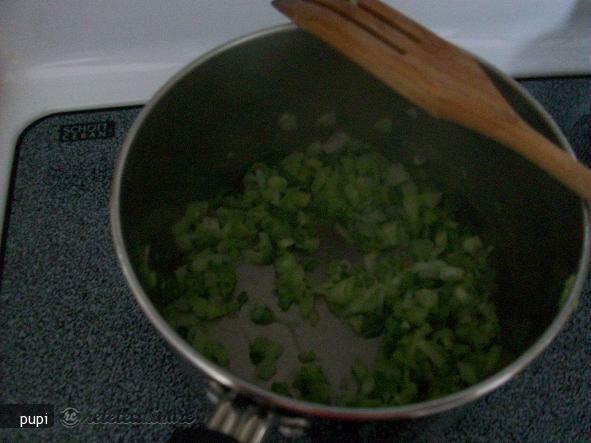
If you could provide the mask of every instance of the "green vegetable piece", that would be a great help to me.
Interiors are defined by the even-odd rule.
[[[442,195],[438,192],[428,192],[420,195],[420,200],[422,204],[428,208],[434,208],[438,206],[440,204]]]
[[[257,337],[250,345],[250,358],[252,363],[256,366],[255,373],[256,377],[262,380],[270,380],[277,372],[276,363],[279,358],[283,353],[283,347],[278,343],[263,337]]]
[[[305,156],[303,152],[299,151],[295,151],[283,160],[281,164],[284,171],[292,178],[299,182],[303,183],[307,181],[309,176],[308,171],[304,163]]]
[[[252,322],[258,325],[268,325],[272,323],[276,319],[273,312],[270,308],[260,305],[256,304],[251,307],[250,312],[250,318]]]
[[[299,391],[301,399],[311,402],[329,404],[331,400],[331,389],[327,379],[321,367],[317,364],[308,364],[301,367],[298,371],[292,386]]]
[[[365,338],[371,338],[376,337],[380,335],[384,328],[383,317],[374,314],[376,313],[372,313],[368,315],[360,315],[354,316],[349,318],[349,322],[355,332],[359,335]]]
[[[452,266],[444,266],[440,271],[439,278],[444,281],[458,281],[463,279],[465,275],[465,271],[460,268]]]
[[[437,291],[429,289],[419,289],[415,294],[417,300],[420,305],[428,309],[430,309],[437,305],[438,299]]]
[[[294,239],[290,237],[285,238],[281,239],[277,242],[277,246],[281,249],[286,249],[294,245],[295,243]]]
[[[276,175],[275,175],[271,177],[270,177],[267,182],[267,186],[271,189],[279,191],[282,191],[286,189],[288,184],[288,181],[284,178],[280,176]]]
[[[272,360],[264,360],[256,366],[255,372],[255,376],[259,379],[264,380],[262,381],[267,381],[274,377],[277,371],[276,362]]]
[[[244,254],[245,257],[248,261],[258,265],[266,265],[272,262],[274,255],[273,246],[268,234],[265,232],[260,232],[258,235],[257,243],[252,246],[252,248],[245,251]]]
[[[462,244],[463,249],[468,253],[472,255],[474,254],[483,247],[483,246],[482,242],[478,236],[473,236],[465,239]]]
[[[217,300],[210,300],[200,297],[196,297],[191,300],[192,309],[194,314],[197,319],[206,320],[215,320],[238,310],[240,306],[238,303],[227,303]]]
[[[316,355],[314,351],[303,351],[298,354],[298,360],[302,363],[310,363],[315,361],[316,359]]]
[[[435,237],[435,245],[440,248],[445,248],[447,245],[447,232],[445,231],[438,231]]]
[[[387,168],[385,179],[387,184],[391,186],[397,186],[409,180],[410,176],[402,164],[390,164]]]
[[[440,276],[442,270],[447,266],[445,262],[436,259],[427,261],[417,262],[413,265],[412,270],[416,272],[421,278],[430,279],[438,279]]]
[[[436,344],[425,340],[421,340],[417,345],[418,349],[420,349],[431,361],[436,367],[441,368],[445,363],[446,356],[444,351]]]
[[[279,207],[288,211],[296,211],[300,209],[305,208],[309,203],[311,198],[310,194],[299,190],[295,188],[289,188],[279,202],[278,205]]]
[[[453,332],[450,328],[445,328],[434,332],[433,337],[434,341],[438,343],[446,350],[451,350],[454,344],[454,339]]]
[[[469,301],[470,297],[470,295],[466,289],[461,285],[459,285],[454,288],[453,293],[453,297],[454,295],[455,299],[462,303]]]
[[[335,132],[326,142],[322,144],[322,150],[328,154],[332,154],[342,150],[347,142],[349,141],[349,136],[343,132]]]
[[[292,304],[296,303],[300,305],[300,310],[304,318],[314,321],[316,317],[314,309],[314,297],[307,285],[304,267],[298,263],[294,255],[289,253],[285,253],[275,261],[276,279],[276,289],[279,306],[285,312]]]
[[[482,367],[483,375],[488,375],[495,371],[498,367],[501,355],[501,347],[497,345],[494,345],[480,358]]]
[[[203,334],[197,334],[192,343],[196,350],[202,354],[206,358],[218,365],[225,368],[229,368],[229,357],[226,348],[222,345],[210,339]]]
[[[409,194],[404,196],[403,203],[403,207],[406,215],[411,224],[417,225],[420,211],[420,203],[418,195],[414,194]]]
[[[312,253],[318,250],[320,243],[320,242],[319,238],[315,237],[307,237],[297,242],[295,245],[298,249],[306,253]]]
[[[380,228],[377,235],[380,240],[384,246],[389,247],[395,246],[400,243],[400,239],[398,223],[394,221],[383,224]]]
[[[411,254],[419,260],[427,260],[434,254],[435,247],[432,241],[428,239],[418,239],[411,242]]]
[[[282,355],[283,351],[283,346],[276,342],[267,338],[263,337],[257,337],[250,345],[250,358],[253,364],[257,365],[266,360],[271,360],[275,361]]]
[[[474,384],[478,382],[478,377],[476,372],[473,366],[467,363],[461,362],[457,362],[457,366],[460,376],[463,381],[469,385]]]

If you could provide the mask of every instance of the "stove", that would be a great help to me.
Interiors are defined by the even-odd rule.
[[[72,438],[85,440],[165,441],[179,425],[205,422],[209,409],[204,378],[190,376],[179,368],[178,360],[139,311],[119,271],[110,239],[108,203],[112,170],[122,140],[144,102],[178,69],[207,50],[231,38],[284,21],[264,0],[233,0],[148,2],[137,0],[90,2],[59,0],[52,2],[4,2],[0,7],[0,211],[6,208],[0,264],[0,403],[49,403],[55,408],[55,425],[49,429],[0,431],[0,439],[31,438],[62,441]],[[590,148],[591,34],[591,3],[586,1],[529,0],[488,2],[477,0],[401,0],[388,2],[450,39],[517,77],[541,77],[521,81],[555,119],[582,160],[588,161]],[[409,441],[484,440],[577,440],[591,438],[591,302],[588,282],[579,307],[567,327],[548,350],[512,382],[479,401],[434,417],[398,423],[349,424],[334,422],[319,423],[303,441],[400,439]],[[75,425],[63,420],[72,409],[80,414]],[[282,437],[274,432],[269,439],[277,442]]]

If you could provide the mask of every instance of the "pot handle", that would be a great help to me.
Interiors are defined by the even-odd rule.
[[[272,425],[286,438],[295,438],[303,436],[310,426],[309,420],[303,417],[289,416],[267,409],[215,382],[210,381],[207,391],[207,396],[215,406],[213,413],[206,426],[210,432],[217,432],[218,438],[228,438],[241,443],[260,443]]]
[[[232,438],[239,443],[260,443],[263,439],[273,420],[273,414],[269,412],[265,412],[252,405],[242,405],[235,399],[222,397],[218,402],[212,415],[207,424],[209,430],[218,432],[224,435]]]
[[[225,397],[217,401],[214,411],[207,424],[188,429],[177,429],[166,443],[185,443],[202,441],[220,443],[261,443],[273,419],[273,415],[269,413],[265,414],[257,408],[246,403],[229,397]]]

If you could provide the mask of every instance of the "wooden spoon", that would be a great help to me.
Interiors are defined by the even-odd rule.
[[[274,0],[271,4],[304,30],[313,34],[348,57],[396,91],[434,116],[456,123],[487,136],[514,150],[545,171],[586,200],[591,200],[591,171],[526,123],[511,107],[476,60],[464,51],[437,36],[425,28],[378,0],[359,0],[352,2],[341,0]]]

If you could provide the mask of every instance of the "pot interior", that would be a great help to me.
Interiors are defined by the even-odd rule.
[[[576,270],[583,242],[583,221],[580,201],[552,179],[517,155],[494,142],[455,125],[434,119],[408,102],[316,39],[296,30],[285,30],[241,42],[193,67],[159,98],[135,134],[124,170],[121,188],[121,224],[125,242],[134,270],[139,269],[144,246],[149,243],[164,250],[171,241],[170,225],[180,218],[189,202],[211,198],[221,189],[236,189],[246,169],[255,162],[276,163],[290,152],[327,136],[327,130],[313,124],[320,116],[334,111],[340,128],[357,138],[371,143],[392,161],[406,163],[421,161],[430,180],[454,202],[458,220],[471,226],[494,250],[492,258],[499,286],[493,296],[500,321],[504,360],[507,364],[525,351],[551,323],[559,309],[559,299],[565,278]],[[544,119],[518,91],[491,72],[496,82],[517,111],[534,127],[554,141],[558,139]],[[364,346],[346,331],[335,326],[331,333],[319,339],[336,355],[348,349],[361,350]],[[239,322],[223,323],[217,333],[231,346],[253,334],[246,317]],[[242,284],[261,297],[271,297],[270,276],[260,271],[242,279]],[[296,115],[299,129],[295,131],[278,130],[278,119],[285,113]],[[387,136],[373,130],[375,122],[385,117],[392,119],[392,131]],[[253,381],[246,367],[231,369],[239,377]],[[270,330],[272,335],[285,333],[278,330]]]

